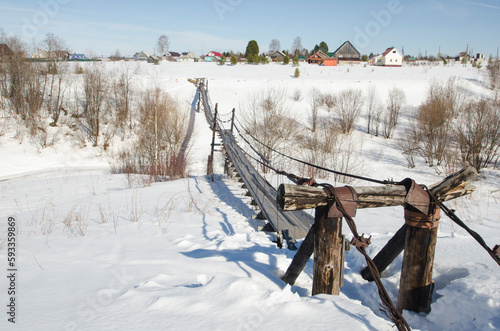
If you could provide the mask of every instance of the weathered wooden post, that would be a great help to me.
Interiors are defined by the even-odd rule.
[[[235,113],[235,108],[233,108],[232,112],[231,127],[231,132],[232,134],[234,132],[233,128],[234,130]]]
[[[212,125],[213,134],[212,138],[211,149],[211,154],[209,155],[207,169],[207,175],[212,175],[212,183],[215,179],[213,167],[213,162],[215,145],[215,141],[217,124],[218,106],[218,102],[215,107],[213,124]]]
[[[277,202],[280,209],[287,211],[316,208],[328,206],[331,201],[329,194],[323,188],[283,184],[279,187]],[[368,208],[405,205],[409,201],[407,197],[409,189],[403,185],[390,185],[379,187],[352,187],[356,194],[357,208]],[[478,173],[473,167],[467,167],[449,176],[440,182],[430,186],[430,191],[441,202],[446,201],[470,194],[476,189],[467,183]],[[314,225],[308,233],[282,279],[286,283],[293,285],[315,250],[314,245],[317,231]],[[406,242],[407,229],[411,226],[405,224],[390,243],[390,250],[380,255],[377,267],[383,264],[384,268],[378,268],[381,273],[403,249]],[[330,233],[334,227],[326,221],[326,226],[330,226]],[[412,247],[407,250],[416,251]],[[371,274],[367,269],[364,273]],[[432,233],[427,237],[432,238]],[[331,218],[335,216],[327,215]]]
[[[441,181],[430,186],[430,192],[442,202],[446,201],[469,194],[476,189],[467,183],[478,174],[473,166],[468,166],[449,176]],[[404,224],[396,233],[393,237],[382,249],[375,257],[373,260],[377,267],[380,273],[386,269],[403,250],[405,246],[408,225]],[[363,278],[369,281],[373,281],[373,279],[368,268],[362,270],[361,274]],[[410,186],[406,189],[409,190]]]
[[[403,263],[400,279],[400,284],[397,305],[397,309],[400,313],[404,309],[416,312],[423,312],[427,313],[431,310],[430,306],[433,292],[434,284],[432,277],[434,259],[440,213],[440,209],[432,203],[428,192],[411,180],[404,208],[405,216],[405,222],[408,227],[406,233]]]
[[[329,207],[325,207],[317,207],[315,212],[314,235],[314,263],[313,282],[312,295],[323,294],[338,295],[340,292],[340,286],[342,275],[340,274],[342,269],[341,265],[342,259],[341,255],[343,242],[342,231],[342,217],[328,217]]]

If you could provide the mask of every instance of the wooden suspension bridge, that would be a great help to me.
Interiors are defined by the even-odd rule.
[[[288,243],[288,248],[296,250],[296,241],[305,237],[282,280],[293,285],[314,252],[313,294],[327,294],[338,295],[343,281],[344,252],[349,245],[342,234],[342,219],[346,220],[353,235],[350,244],[364,255],[368,266],[362,272],[363,279],[376,282],[386,315],[393,320],[399,330],[410,330],[409,326],[402,316],[402,309],[429,313],[434,285],[432,274],[438,227],[441,211],[466,230],[492,257],[500,266],[500,244],[490,249],[479,235],[467,227],[443,202],[470,194],[476,189],[468,183],[478,172],[472,167],[466,167],[429,187],[417,184],[410,179],[382,186],[334,188],[328,185],[318,188],[313,180],[305,182],[312,186],[281,185],[277,190],[260,175],[238,144],[233,134],[234,120],[234,109],[230,131],[219,126],[217,105],[212,112],[208,94],[208,81],[203,78],[190,80],[198,89],[198,111],[202,106],[213,131],[211,154],[208,161],[207,173],[213,175],[213,164],[216,134],[220,137],[226,156],[226,171],[229,175],[234,169],[261,212],[262,217],[268,221],[268,226],[278,233],[278,244],[284,238]],[[370,238],[359,236],[353,219],[357,209],[381,207],[403,205],[405,222],[402,227],[373,260],[366,253],[365,249],[370,243]],[[380,275],[404,249],[404,253],[397,307],[393,305],[382,284]],[[302,210],[312,208],[316,210],[314,218]]]

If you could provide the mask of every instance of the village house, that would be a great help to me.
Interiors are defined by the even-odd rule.
[[[393,47],[389,47],[383,54],[376,57],[375,57],[373,62],[376,66],[395,67],[401,67],[403,63],[403,56],[401,52],[395,48]]]
[[[345,41],[339,48],[333,52],[328,54],[332,58],[337,58],[339,64],[342,63],[359,63],[361,60],[361,56],[358,50],[354,47],[350,41]]]
[[[283,60],[286,56],[287,55],[280,51],[274,51],[269,54],[270,57],[273,62],[283,62]]]
[[[205,55],[204,58],[205,62],[218,62],[222,58],[222,54],[218,52],[212,51]]]
[[[196,55],[194,53],[190,52],[184,52],[180,55],[179,62],[196,62]]]
[[[172,62],[178,62],[181,56],[181,54],[177,52],[169,51],[167,51],[162,57],[166,59],[167,61]]]
[[[337,64],[337,59],[332,57],[331,57],[322,51],[318,51],[311,56],[309,57],[308,62],[310,64],[316,64],[326,66],[336,66]]]
[[[148,64],[149,63],[159,64],[161,60],[160,57],[159,57],[155,55],[150,55],[147,60]]]
[[[9,48],[7,44],[0,44],[0,61],[3,61],[13,56],[14,55],[13,51]]]
[[[137,61],[147,61],[147,60],[150,56],[150,54],[144,51],[140,51],[142,52],[138,52],[133,55],[133,59]]]
[[[70,60],[85,60],[87,59],[85,55],[83,54],[77,54],[75,53],[70,56]]]

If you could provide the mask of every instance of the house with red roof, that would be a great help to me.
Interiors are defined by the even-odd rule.
[[[212,51],[206,55],[204,56],[205,62],[218,62],[222,58],[222,54],[218,52]]]
[[[390,47],[381,55],[376,57],[374,60],[374,64],[378,66],[395,67],[401,67],[403,63],[403,54],[398,50],[394,47]]]

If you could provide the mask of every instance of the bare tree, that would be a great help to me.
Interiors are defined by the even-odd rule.
[[[59,37],[49,32],[43,42],[49,54],[48,70],[47,70],[49,85],[47,92],[48,94],[46,102],[47,108],[52,117],[53,123],[52,121],[51,126],[57,126],[58,121],[60,116],[67,86],[65,82],[67,67],[65,63],[61,63],[60,53],[66,50],[65,42]]]
[[[303,50],[302,41],[300,36],[297,36],[294,40],[291,49],[291,53],[295,56],[299,56]]]
[[[500,62],[498,58],[494,59],[490,57],[489,62],[488,60],[487,70],[491,88],[494,90],[500,87]]]
[[[398,123],[401,112],[406,102],[406,96],[403,90],[396,88],[391,89],[389,92],[387,105],[386,112],[384,118],[383,134],[385,138],[391,138],[393,132],[395,128]]]
[[[131,133],[133,126],[133,109],[132,104],[134,96],[134,91],[132,78],[134,73],[126,63],[122,68],[123,70],[115,80],[114,80],[112,88],[114,101],[114,109],[115,125],[117,129],[117,133],[123,141],[128,133]]]
[[[280,41],[277,39],[272,39],[270,44],[269,47],[269,52],[280,51],[281,47]]]
[[[182,111],[178,103],[169,95],[157,87],[153,87],[146,90],[141,96],[139,104],[141,126],[138,132],[138,140],[130,150],[123,152],[119,159],[119,163],[118,167],[122,172],[148,174],[156,181],[184,177],[186,169],[186,160],[178,155],[187,131],[188,123],[186,113]]]
[[[349,134],[354,128],[355,123],[361,112],[362,108],[364,102],[361,90],[357,89],[348,89],[340,92],[336,100],[336,104],[334,108],[334,113],[336,117],[336,122],[338,123],[339,127],[344,134]]]
[[[163,33],[158,39],[156,47],[157,47],[157,51],[161,54],[159,55],[162,56],[168,51],[169,47],[169,37],[164,34]]]
[[[377,136],[379,135],[379,130],[381,118],[382,113],[383,109],[380,103],[380,100],[378,96],[376,88],[373,86],[369,88],[367,97],[366,98],[366,108],[367,112],[366,116],[367,124],[367,133]]]
[[[466,104],[463,110],[460,114],[455,128],[457,137],[457,141],[463,163],[469,163],[478,170],[487,167],[492,161],[498,161],[500,154],[500,106],[498,102],[492,102],[484,100],[472,101]]]
[[[250,108],[247,112],[248,115],[244,118],[245,125],[250,134],[259,139],[266,147],[259,144],[257,148],[259,152],[267,161],[272,162],[273,153],[271,149],[277,149],[286,141],[296,134],[298,127],[297,122],[292,118],[290,118],[284,106],[286,98],[285,90],[277,89],[274,88],[252,95],[248,103]],[[262,167],[264,172],[268,171],[267,167]]]
[[[43,125],[41,125],[42,120],[43,100],[46,84],[46,78],[40,65],[37,63],[26,61],[26,46],[16,37],[12,37],[7,40],[8,47],[13,51],[13,55],[7,59],[3,67],[3,72],[4,80],[2,83],[2,93],[6,101],[6,107],[14,118],[18,118],[29,130],[31,136],[35,136]]]
[[[311,131],[315,133],[317,125],[318,119],[318,115],[319,109],[322,103],[322,95],[320,91],[316,88],[312,88],[310,95],[311,117]]]
[[[451,129],[452,120],[455,113],[457,113],[458,102],[453,80],[450,80],[446,86],[442,86],[435,83],[431,85],[426,101],[419,107],[416,119],[416,132],[418,143],[418,152],[431,167],[435,165],[440,165],[446,156],[446,151],[450,146],[452,140]]]
[[[98,146],[101,126],[101,119],[104,115],[106,108],[106,101],[108,90],[108,80],[101,64],[93,63],[87,69],[84,74],[83,91],[84,89],[84,116],[87,125],[86,128],[88,138],[93,144],[93,146]]]

